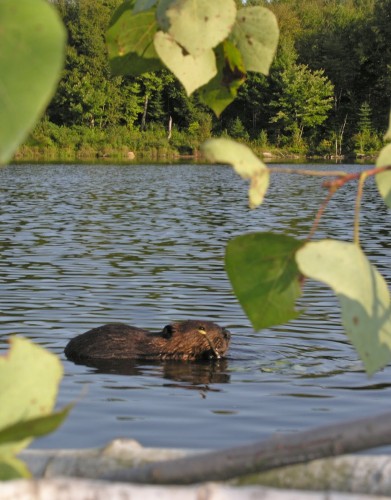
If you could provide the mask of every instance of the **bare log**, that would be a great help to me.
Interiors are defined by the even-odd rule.
[[[118,470],[103,478],[109,480],[156,484],[189,484],[206,481],[219,481],[264,471],[288,465],[303,463],[320,458],[342,455],[380,446],[391,444],[391,411],[378,416],[356,420],[338,424],[319,427],[306,431],[293,434],[277,435],[254,444],[167,461],[152,463],[138,468]]]

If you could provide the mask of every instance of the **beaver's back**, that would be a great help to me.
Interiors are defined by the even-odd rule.
[[[67,345],[64,352],[68,359],[75,361],[82,361],[105,359],[130,359],[145,355],[146,352],[154,351],[151,339],[151,334],[147,331],[142,329],[119,323],[113,323],[104,325],[90,330],[72,339]]]

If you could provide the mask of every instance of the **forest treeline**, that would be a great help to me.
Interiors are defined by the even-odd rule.
[[[68,42],[65,67],[56,94],[45,115],[18,153],[19,157],[43,156],[54,158],[109,156],[131,157],[133,151],[138,156],[160,157],[196,153],[201,143],[210,136],[229,136],[250,144],[258,153],[267,152],[332,157],[342,155],[371,155],[379,151],[389,117],[391,86],[391,0],[247,0],[246,6],[265,5],[276,14],[281,32],[278,51],[269,76],[252,73],[239,91],[238,97],[218,118],[194,95],[189,98],[179,82],[166,70],[137,77],[113,77],[110,73],[104,36],[114,10],[123,0],[52,0],[63,20],[68,32]],[[172,133],[167,132],[172,121]]]

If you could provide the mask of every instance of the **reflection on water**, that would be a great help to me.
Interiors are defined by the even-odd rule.
[[[101,445],[117,436],[136,438],[144,445],[203,448],[218,448],[265,437],[276,431],[287,432],[390,409],[391,371],[389,367],[368,380],[355,353],[341,329],[337,301],[330,290],[314,282],[306,282],[304,296],[299,305],[305,314],[289,324],[254,333],[231,291],[224,270],[223,257],[226,240],[243,232],[273,230],[300,237],[307,235],[318,206],[325,194],[318,179],[274,174],[265,204],[259,210],[249,211],[246,198],[247,186],[226,166],[112,166],[37,165],[6,167],[0,170],[0,313],[0,350],[5,351],[10,334],[24,334],[62,357],[66,373],[59,396],[60,406],[81,396],[68,420],[59,431],[36,442],[37,447],[80,447]],[[70,338],[95,326],[114,321],[158,331],[169,322],[189,318],[206,318],[227,327],[234,335],[227,359],[216,362],[190,363],[144,363],[86,366],[64,360],[63,349]],[[365,251],[390,284],[391,280],[390,261],[390,213],[377,195],[373,180],[368,181],[363,201],[361,238]],[[347,185],[333,198],[315,237],[352,238],[355,191]]]
[[[147,367],[156,366],[156,374],[161,378],[167,379],[172,382],[184,382],[183,387],[190,389],[198,389],[202,388],[208,391],[211,384],[222,384],[227,383],[231,380],[228,372],[227,374],[227,365],[228,361],[226,359],[202,361],[185,363],[176,361],[148,362]],[[97,373],[119,375],[143,376],[146,362],[123,360],[109,360],[92,360],[87,363],[87,366],[94,368]],[[175,383],[169,386],[175,387]]]

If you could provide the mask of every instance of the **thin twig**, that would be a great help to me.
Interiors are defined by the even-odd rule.
[[[326,177],[324,176],[340,177],[344,177],[348,175],[346,172],[340,171],[325,171],[297,169],[281,167],[268,167],[270,173],[274,173],[295,174],[300,175],[317,176]]]
[[[354,242],[356,245],[360,245],[359,238],[360,213],[360,207],[362,198],[364,183],[368,176],[367,172],[363,172],[360,177],[357,192],[355,206],[354,229]]]
[[[336,191],[336,189],[329,189],[328,195],[327,196],[319,208],[310,231],[307,237],[307,240],[310,240],[313,236],[316,231],[319,224],[321,218],[330,200]]]
[[[337,179],[330,181],[326,181],[324,184],[325,187],[329,187],[334,184],[337,188],[341,187],[347,182],[354,180],[359,179],[362,173],[363,172],[358,172],[350,174],[343,171],[333,170],[334,171],[312,170],[296,169],[292,168],[278,167],[268,167],[269,172],[273,174],[274,173],[292,174],[325,177],[337,177]],[[382,172],[391,169],[391,166],[384,166],[382,167],[378,167],[365,171],[368,177]]]
[[[364,172],[357,172],[350,174],[345,174],[344,178],[341,175],[339,178],[329,181],[325,181],[323,184],[324,187],[331,188],[335,188],[336,190],[342,187],[346,183],[350,181],[359,179]],[[366,177],[372,176],[385,171],[391,169],[391,166],[380,167],[371,169],[365,171]]]
[[[277,173],[292,174],[314,176],[327,176],[336,177],[335,179],[323,182],[323,187],[328,188],[328,194],[321,206],[319,208],[308,236],[307,240],[311,239],[316,231],[322,216],[330,200],[336,191],[348,182],[359,179],[359,185],[356,199],[354,229],[354,240],[356,244],[359,244],[359,215],[364,183],[367,178],[387,170],[391,170],[391,166],[384,166],[382,167],[374,168],[363,172],[359,172],[348,174],[342,171],[322,171],[297,169],[281,167],[268,168],[271,173]]]

